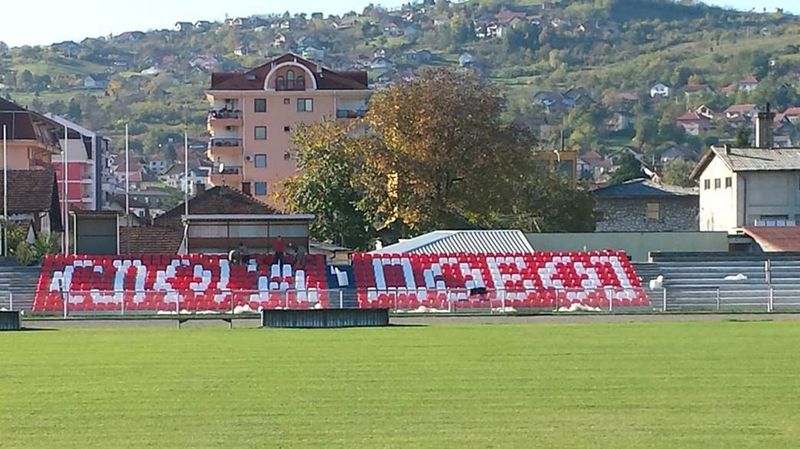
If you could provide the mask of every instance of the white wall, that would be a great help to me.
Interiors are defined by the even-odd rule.
[[[737,222],[739,207],[737,192],[740,188],[737,175],[730,170],[719,158],[715,156],[701,176],[699,184],[700,190],[700,231],[728,231],[742,225]],[[724,180],[728,177],[732,178],[732,187],[726,188]],[[715,179],[720,179],[720,188],[715,188]],[[706,180],[710,182],[710,188],[706,189]]]

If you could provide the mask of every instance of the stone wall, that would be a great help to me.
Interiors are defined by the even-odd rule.
[[[686,197],[640,198],[597,198],[596,215],[596,232],[656,232],[679,231],[699,231],[699,199],[696,195]],[[647,219],[647,203],[660,203],[660,220]]]

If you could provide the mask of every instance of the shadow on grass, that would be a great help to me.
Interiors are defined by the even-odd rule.
[[[60,329],[52,328],[40,328],[22,327],[21,329],[14,331],[17,332],[44,332],[57,331]]]

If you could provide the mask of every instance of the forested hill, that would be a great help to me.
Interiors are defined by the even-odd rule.
[[[569,142],[583,151],[625,144],[638,133],[638,144],[646,151],[653,151],[667,141],[698,149],[709,139],[726,136],[688,136],[675,129],[673,119],[702,102],[719,111],[736,102],[759,103],[769,101],[783,109],[798,102],[796,90],[800,72],[800,25],[797,17],[778,11],[738,12],[696,4],[690,0],[567,0],[556,2],[475,0],[464,3],[427,2],[390,10],[372,6],[338,16],[282,14],[229,19],[223,23],[182,23],[177,16],[174,30],[132,31],[117,35],[38,47],[0,48],[0,94],[36,110],[61,114],[115,138],[126,123],[130,123],[135,148],[151,153],[182,131],[184,121],[189,121],[192,138],[203,139],[207,106],[203,90],[208,87],[211,71],[232,70],[259,65],[269,57],[292,51],[336,69],[367,69],[376,87],[405,77],[426,66],[467,65],[507,88],[509,103],[508,117],[532,125],[547,142],[551,128],[568,130]],[[667,102],[653,103],[649,91],[656,82],[668,85],[675,94]],[[621,111],[632,115],[631,126],[609,132],[606,123]],[[753,92],[722,90],[751,75],[761,83]],[[564,109],[533,99],[541,92],[570,100]],[[695,96],[676,95],[687,86],[708,86]]]

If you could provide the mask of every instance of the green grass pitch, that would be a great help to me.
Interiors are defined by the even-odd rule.
[[[800,441],[800,324],[793,322],[668,323],[499,325],[447,325],[318,331],[207,328],[165,329],[78,329],[0,334],[0,448],[236,448],[297,447],[354,448],[366,447],[505,448],[796,448]]]

